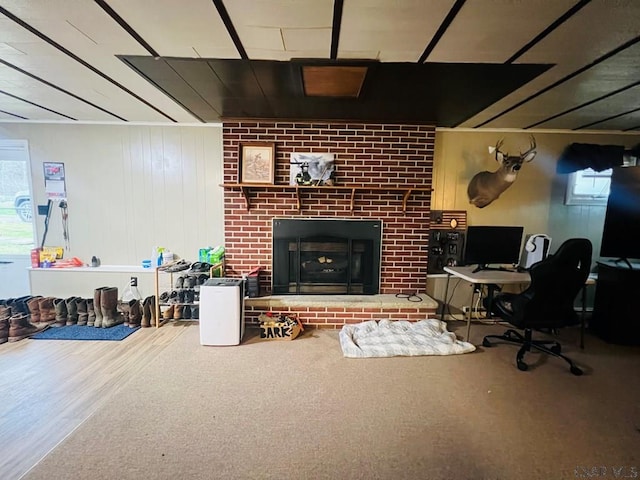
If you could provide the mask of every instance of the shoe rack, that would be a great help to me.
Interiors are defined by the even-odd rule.
[[[199,287],[210,278],[210,270],[200,271],[183,270],[179,271],[165,271],[160,268],[155,268],[155,274],[156,316],[156,328],[170,321],[199,321]]]

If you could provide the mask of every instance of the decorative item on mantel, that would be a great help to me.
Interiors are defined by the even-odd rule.
[[[290,166],[290,185],[315,186],[325,185],[330,186],[335,185],[335,161],[334,154],[326,153],[291,153]]]
[[[258,320],[260,321],[260,339],[273,340],[294,340],[304,329],[296,314],[288,314],[284,315],[271,312],[259,314]]]
[[[240,183],[267,184],[274,184],[275,180],[275,144],[271,142],[251,142],[242,144],[240,149],[239,176]]]

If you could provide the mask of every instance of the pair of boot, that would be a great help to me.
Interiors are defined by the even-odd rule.
[[[134,299],[127,301],[118,303],[118,310],[121,312],[124,319],[124,324],[132,328],[142,327],[147,328],[156,324],[156,313],[155,296],[146,297],[142,302],[138,299]]]
[[[73,296],[66,299],[58,298],[54,299],[55,321],[52,326],[57,327],[75,325],[87,325],[88,319],[88,314],[86,300],[79,297]]]
[[[131,300],[118,303],[118,310],[121,312],[124,319],[124,325],[131,328],[135,328],[140,327],[143,315],[143,308],[141,303],[139,299],[131,299]]]
[[[94,290],[93,306],[94,308],[95,317],[93,326],[99,328],[109,328],[124,323],[125,320],[122,312],[118,311],[118,291],[117,287],[100,287]]]
[[[13,342],[21,340],[41,331],[47,328],[47,325],[35,325],[29,322],[29,317],[27,314],[20,312],[13,314],[12,307],[5,305],[0,305],[0,344],[8,342]]]
[[[35,325],[40,326],[40,325],[49,326],[53,325],[56,320],[56,314],[54,305],[55,297],[46,297],[36,296],[30,298],[26,303],[30,313],[30,322]]]

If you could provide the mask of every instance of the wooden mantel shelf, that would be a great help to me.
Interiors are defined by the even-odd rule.
[[[253,189],[258,189],[274,191],[295,191],[297,203],[297,210],[300,211],[301,207],[300,191],[343,191],[351,192],[350,205],[350,210],[353,211],[356,191],[400,192],[403,196],[402,201],[402,211],[406,213],[407,204],[408,200],[412,193],[417,192],[431,192],[433,188],[405,186],[378,186],[358,185],[308,186],[248,183],[226,183],[219,185],[224,188],[235,189],[240,189],[244,198],[247,211],[251,209],[249,197],[249,192]]]

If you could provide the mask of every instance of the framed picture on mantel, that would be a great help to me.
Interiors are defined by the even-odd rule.
[[[240,154],[239,177],[241,183],[274,184],[275,178],[275,144],[268,142],[250,142],[241,145]]]

